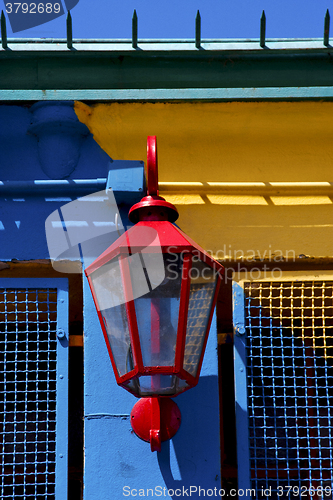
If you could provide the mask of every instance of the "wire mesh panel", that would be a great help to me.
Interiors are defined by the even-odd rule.
[[[248,282],[244,284],[245,302],[247,380],[251,482],[258,498],[265,497],[269,493],[270,498],[299,498],[304,497],[333,498],[333,281],[282,281],[278,282]]]
[[[57,354],[57,290],[53,288],[0,288],[0,499],[39,499],[55,499],[56,473]]]

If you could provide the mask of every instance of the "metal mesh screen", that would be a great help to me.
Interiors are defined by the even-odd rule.
[[[53,289],[27,289],[0,289],[0,499],[39,499],[55,499],[55,455],[56,427],[56,361],[57,343],[56,338],[57,292]]]
[[[264,497],[264,490],[269,488],[269,498],[299,498],[303,497],[332,498],[333,492],[333,282],[316,281],[292,282],[257,282],[245,284],[247,341],[247,369],[251,480],[258,497]]]

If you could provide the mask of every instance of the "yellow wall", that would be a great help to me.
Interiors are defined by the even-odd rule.
[[[314,182],[333,182],[333,153],[332,128],[333,102],[276,103],[271,102],[191,103],[117,103],[89,106],[76,101],[75,108],[79,120],[87,125],[99,145],[114,159],[146,160],[146,135],[157,135],[160,182]],[[275,254],[277,261],[282,254],[292,259],[302,255],[317,257],[333,257],[333,197],[328,193],[285,195],[263,196],[259,195],[218,193],[162,193],[162,195],[177,206],[180,213],[179,226],[196,241],[220,259],[245,257],[272,258]]]

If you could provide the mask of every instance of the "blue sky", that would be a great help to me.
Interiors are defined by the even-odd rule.
[[[168,0],[123,0],[116,2],[109,0],[81,0],[72,10],[73,26],[73,38],[131,38],[131,21],[134,8],[137,12],[139,23],[139,38],[194,38],[195,15],[199,8],[202,20],[202,38],[258,38],[261,13],[265,10],[267,21],[266,38],[314,38],[323,37],[324,17],[328,7],[333,17],[333,0]],[[63,38],[66,34],[65,15],[39,26],[13,34],[8,21],[8,37],[23,38]],[[9,0],[0,0],[3,9]],[[64,0],[59,1],[65,10]],[[333,27],[330,32],[333,38]],[[44,2],[48,0],[35,0]]]

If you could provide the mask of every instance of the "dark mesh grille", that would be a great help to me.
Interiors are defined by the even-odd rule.
[[[308,491],[317,491],[314,498],[332,498],[333,486],[333,282],[305,281],[301,282],[266,282],[245,284],[247,341],[247,370],[250,448],[252,487],[256,489],[258,498],[262,497],[262,489],[271,488],[270,498],[298,498],[309,497]]]
[[[0,289],[0,499],[39,499],[55,499],[55,494],[56,384],[56,353],[57,345],[56,336],[57,294],[55,289],[32,289]]]

